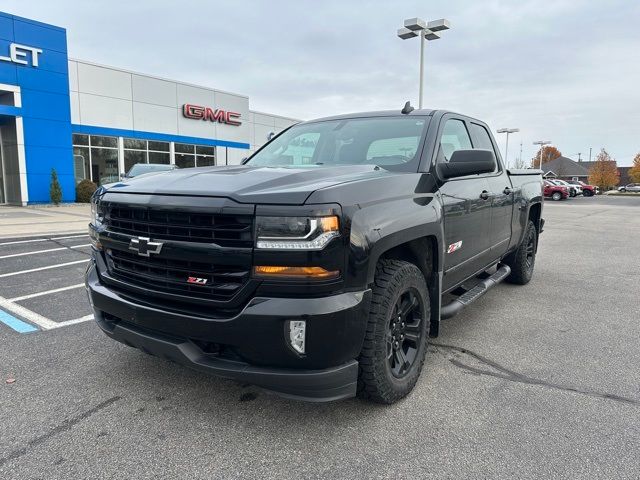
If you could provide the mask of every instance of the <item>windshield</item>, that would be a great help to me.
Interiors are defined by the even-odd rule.
[[[246,164],[254,166],[310,166],[363,165],[367,164],[376,165],[391,170],[417,171],[420,142],[429,120],[429,117],[376,117],[333,120],[296,125],[280,135],[253,156]]]
[[[143,174],[160,171],[167,171],[176,168],[172,165],[162,164],[136,164],[131,168],[127,174],[127,177],[134,177]]]

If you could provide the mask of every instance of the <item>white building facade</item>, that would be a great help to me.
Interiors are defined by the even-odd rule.
[[[63,201],[75,201],[75,185],[86,177],[99,185],[116,180],[136,163],[154,163],[175,164],[182,168],[238,164],[275,134],[295,123],[295,119],[250,110],[248,96],[74,59],[67,58],[66,29],[0,12],[0,203],[23,204],[48,202],[51,171],[55,169],[63,189]]]

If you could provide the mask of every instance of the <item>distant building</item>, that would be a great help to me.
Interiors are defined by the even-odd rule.
[[[561,156],[553,160],[542,165],[543,175],[546,178],[566,180],[578,180],[588,183],[589,171],[592,166],[597,162],[593,161],[583,161],[577,162],[566,157]],[[625,185],[632,182],[627,173],[631,167],[617,167],[620,176],[619,185]],[[614,165],[617,162],[613,161]]]
[[[626,185],[630,183],[633,183],[629,175],[629,170],[633,167],[618,167],[619,175],[620,173],[619,181],[619,185]]]
[[[553,178],[565,180],[579,180],[587,182],[589,174],[588,168],[583,165],[591,162],[576,162],[566,157],[561,156],[551,161],[547,162],[542,165],[543,175],[546,178]]]

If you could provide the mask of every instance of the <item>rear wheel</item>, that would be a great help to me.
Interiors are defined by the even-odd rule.
[[[529,220],[523,240],[517,250],[505,258],[504,263],[511,268],[511,274],[506,278],[506,282],[523,285],[526,284],[531,280],[535,264],[535,260],[537,244],[537,232],[533,222]]]
[[[555,201],[560,201],[562,198],[562,194],[559,192],[554,192],[552,195],[552,199]]]
[[[408,262],[397,260],[381,260],[377,266],[367,330],[359,362],[358,396],[380,403],[391,404],[407,395],[414,387],[419,377],[425,358],[430,319],[429,296],[424,276],[416,266]]]

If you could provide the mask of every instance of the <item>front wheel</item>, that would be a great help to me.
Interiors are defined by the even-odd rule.
[[[399,400],[412,391],[419,377],[425,358],[430,319],[429,295],[425,279],[421,271],[413,264],[398,260],[381,260],[377,265],[367,329],[359,361],[358,396],[380,403],[390,404]]]
[[[504,263],[511,268],[511,273],[505,280],[510,283],[524,285],[528,283],[532,278],[535,262],[537,246],[537,232],[533,222],[529,220],[524,237],[520,245],[516,251],[510,254],[505,258]]]
[[[559,192],[554,192],[552,195],[552,199],[555,201],[559,201],[562,200],[562,194]]]

